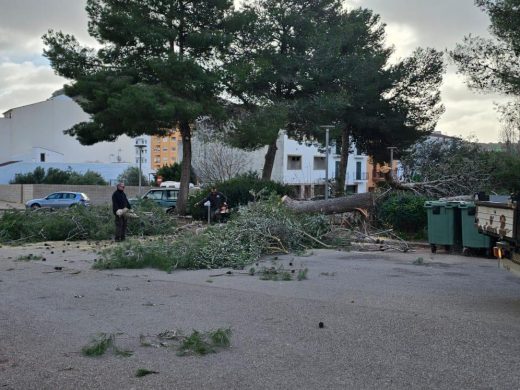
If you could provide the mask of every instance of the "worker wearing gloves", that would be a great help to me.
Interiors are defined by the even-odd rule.
[[[118,183],[117,188],[114,192],[112,196],[112,202],[113,212],[115,216],[115,241],[119,242],[125,240],[127,225],[127,218],[126,214],[131,207],[131,206],[124,192],[125,187],[124,183]]]

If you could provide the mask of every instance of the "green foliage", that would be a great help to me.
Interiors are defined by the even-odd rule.
[[[180,233],[174,240],[170,238],[143,243],[139,242],[129,242],[125,245],[108,249],[103,253],[102,260],[95,263],[94,267],[100,269],[153,267],[168,271],[176,269],[220,268],[225,267],[241,268],[252,263],[262,256],[271,253],[286,253],[314,247],[317,243],[308,236],[319,238],[331,230],[327,218],[320,215],[297,215],[279,204],[279,198],[273,197],[266,201],[261,201],[241,207],[236,216],[228,223],[209,227],[202,233],[195,235],[191,232]]]
[[[42,256],[30,254],[26,255],[23,255],[18,257],[17,260],[20,261],[40,260],[42,259]]]
[[[300,281],[305,280],[307,279],[308,269],[306,268],[302,270],[299,270],[297,277],[297,280]]]
[[[108,335],[104,333],[101,333],[91,340],[91,341],[88,345],[83,347],[81,351],[84,356],[93,357],[101,356],[113,345],[114,341],[114,335]]]
[[[294,196],[294,190],[289,186],[272,181],[259,179],[255,173],[250,173],[241,175],[227,181],[214,184],[227,198],[229,207],[234,208],[240,205],[246,205],[255,199],[255,195],[261,192],[267,194],[275,193],[280,196],[287,195]],[[207,218],[207,210],[202,206],[194,206],[209,194],[210,188],[207,188],[193,194],[189,199],[189,203],[192,216],[196,219],[203,219]]]
[[[156,173],[157,176],[162,176],[164,182],[165,181],[180,181],[181,173],[181,165],[177,163],[175,163],[171,165],[165,165],[159,168]]]
[[[136,371],[135,376],[138,377],[143,377],[147,375],[153,374],[157,374],[159,372],[143,368],[140,368]]]
[[[481,186],[482,189],[502,194],[519,193],[520,191],[520,155],[516,154],[512,154],[505,152],[486,152],[481,155],[482,159],[486,163],[490,178],[486,186]]]
[[[204,333],[194,330],[191,335],[188,336],[183,339],[178,351],[178,356],[184,356],[189,354],[204,355],[210,353],[215,353],[220,348],[226,348],[230,346],[231,329],[222,329],[220,328],[216,330]]]
[[[407,233],[423,233],[427,223],[427,214],[424,208],[424,203],[427,199],[421,196],[418,196],[407,193],[397,193],[391,195],[380,204],[377,211],[377,215],[379,220],[399,231]]]
[[[122,182],[130,186],[138,186],[139,184],[139,168],[137,167],[128,167],[125,171],[120,174],[117,179],[118,182]],[[141,173],[141,185],[143,186],[147,186],[150,184],[149,183],[145,176]]]
[[[515,96],[520,96],[520,70],[518,66],[520,62],[520,10],[518,0],[475,0],[476,5],[489,15],[491,23],[489,30],[492,38],[485,38],[470,35],[465,37],[462,43],[457,45],[450,54],[458,66],[460,72],[467,76],[469,86],[476,89],[489,92],[500,92]]]
[[[70,167],[66,172],[57,168],[49,168],[46,173],[43,167],[38,167],[32,172],[21,174],[15,174],[15,179],[9,182],[12,184],[59,184],[82,185],[107,185],[107,183],[99,173],[89,170],[82,174],[71,170]]]
[[[76,172],[71,172],[66,184],[77,185],[106,185],[108,184],[99,173],[89,170],[87,170],[84,174],[80,174]]]
[[[9,243],[40,242],[38,241],[79,240],[87,239],[94,240],[107,240],[112,238],[114,231],[114,216],[110,206],[94,206],[90,207],[76,207],[52,211],[44,209],[35,211],[23,210],[7,210],[0,217],[0,242]],[[166,234],[173,232],[176,228],[174,221],[159,207],[154,204],[148,206],[144,211],[138,206],[133,209],[139,217],[128,219],[128,232],[130,236],[136,236]]]
[[[133,355],[133,352],[131,351],[119,349],[115,344],[115,335],[113,334],[100,333],[94,337],[88,345],[83,347],[81,351],[84,356],[91,357],[96,357],[100,356],[104,354],[110,349],[116,356],[128,357]]]
[[[179,182],[181,178],[181,165],[177,163],[173,163],[172,165],[165,165],[159,168],[156,173],[156,177],[161,176],[163,181],[174,181]],[[190,172],[190,182],[195,184],[196,180],[196,176],[192,166]]]

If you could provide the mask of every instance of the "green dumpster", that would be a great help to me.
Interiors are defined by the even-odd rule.
[[[427,201],[424,205],[427,211],[428,223],[428,240],[431,246],[432,253],[435,253],[438,245],[442,245],[448,251],[460,249],[462,243],[461,232],[461,219],[460,215],[459,202],[431,201]]]
[[[461,210],[461,221],[463,253],[469,255],[472,251],[484,249],[489,252],[492,246],[491,237],[478,232],[478,229],[475,223],[475,218],[476,208],[474,202],[460,202],[459,207]]]

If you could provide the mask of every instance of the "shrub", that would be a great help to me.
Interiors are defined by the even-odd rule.
[[[389,196],[379,207],[377,211],[378,219],[384,224],[389,225],[400,232],[409,233],[416,233],[423,234],[427,223],[427,214],[424,208],[424,203],[427,199],[424,197],[415,195],[408,193],[397,193]]]
[[[11,184],[39,184],[43,183],[48,184],[60,184],[83,185],[107,185],[107,183],[99,173],[89,170],[82,174],[71,170],[71,168],[65,171],[57,168],[49,168],[46,173],[43,167],[37,167],[34,171],[23,174],[19,173],[15,174],[15,179],[10,181]]]

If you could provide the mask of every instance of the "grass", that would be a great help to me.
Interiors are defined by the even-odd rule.
[[[113,334],[99,333],[94,337],[88,345],[83,347],[81,351],[84,356],[91,357],[96,357],[104,355],[109,349],[117,356],[128,357],[133,355],[133,351],[119,349],[115,344],[115,335]]]
[[[302,270],[299,270],[297,277],[297,280],[300,281],[305,280],[307,279],[308,269],[306,268]]]
[[[136,371],[135,376],[138,377],[143,377],[147,375],[153,374],[157,374],[160,372],[142,368],[140,368]]]
[[[418,257],[417,259],[413,261],[413,264],[416,265],[424,265],[424,259],[422,257]]]
[[[18,256],[17,261],[26,261],[37,260],[41,260],[42,258],[42,256],[30,254],[26,255]]]
[[[293,273],[294,275],[295,269],[287,270],[283,268],[283,266],[277,267],[273,266],[268,268],[263,266],[260,271],[256,272],[254,268],[251,268],[249,272],[250,275],[255,275],[258,272],[260,280],[279,281],[290,281],[294,280]],[[298,270],[296,277],[297,281],[307,280],[308,268]]]
[[[222,348],[226,348],[230,346],[231,329],[229,328],[224,329],[220,328],[216,330],[203,333],[195,330],[188,336],[183,339],[177,353],[180,356],[184,356],[189,354],[202,355],[213,353]]]
[[[115,339],[114,335],[108,335],[104,333],[100,333],[92,340],[89,345],[83,347],[81,351],[84,356],[93,357],[97,357],[103,355],[113,344]]]

